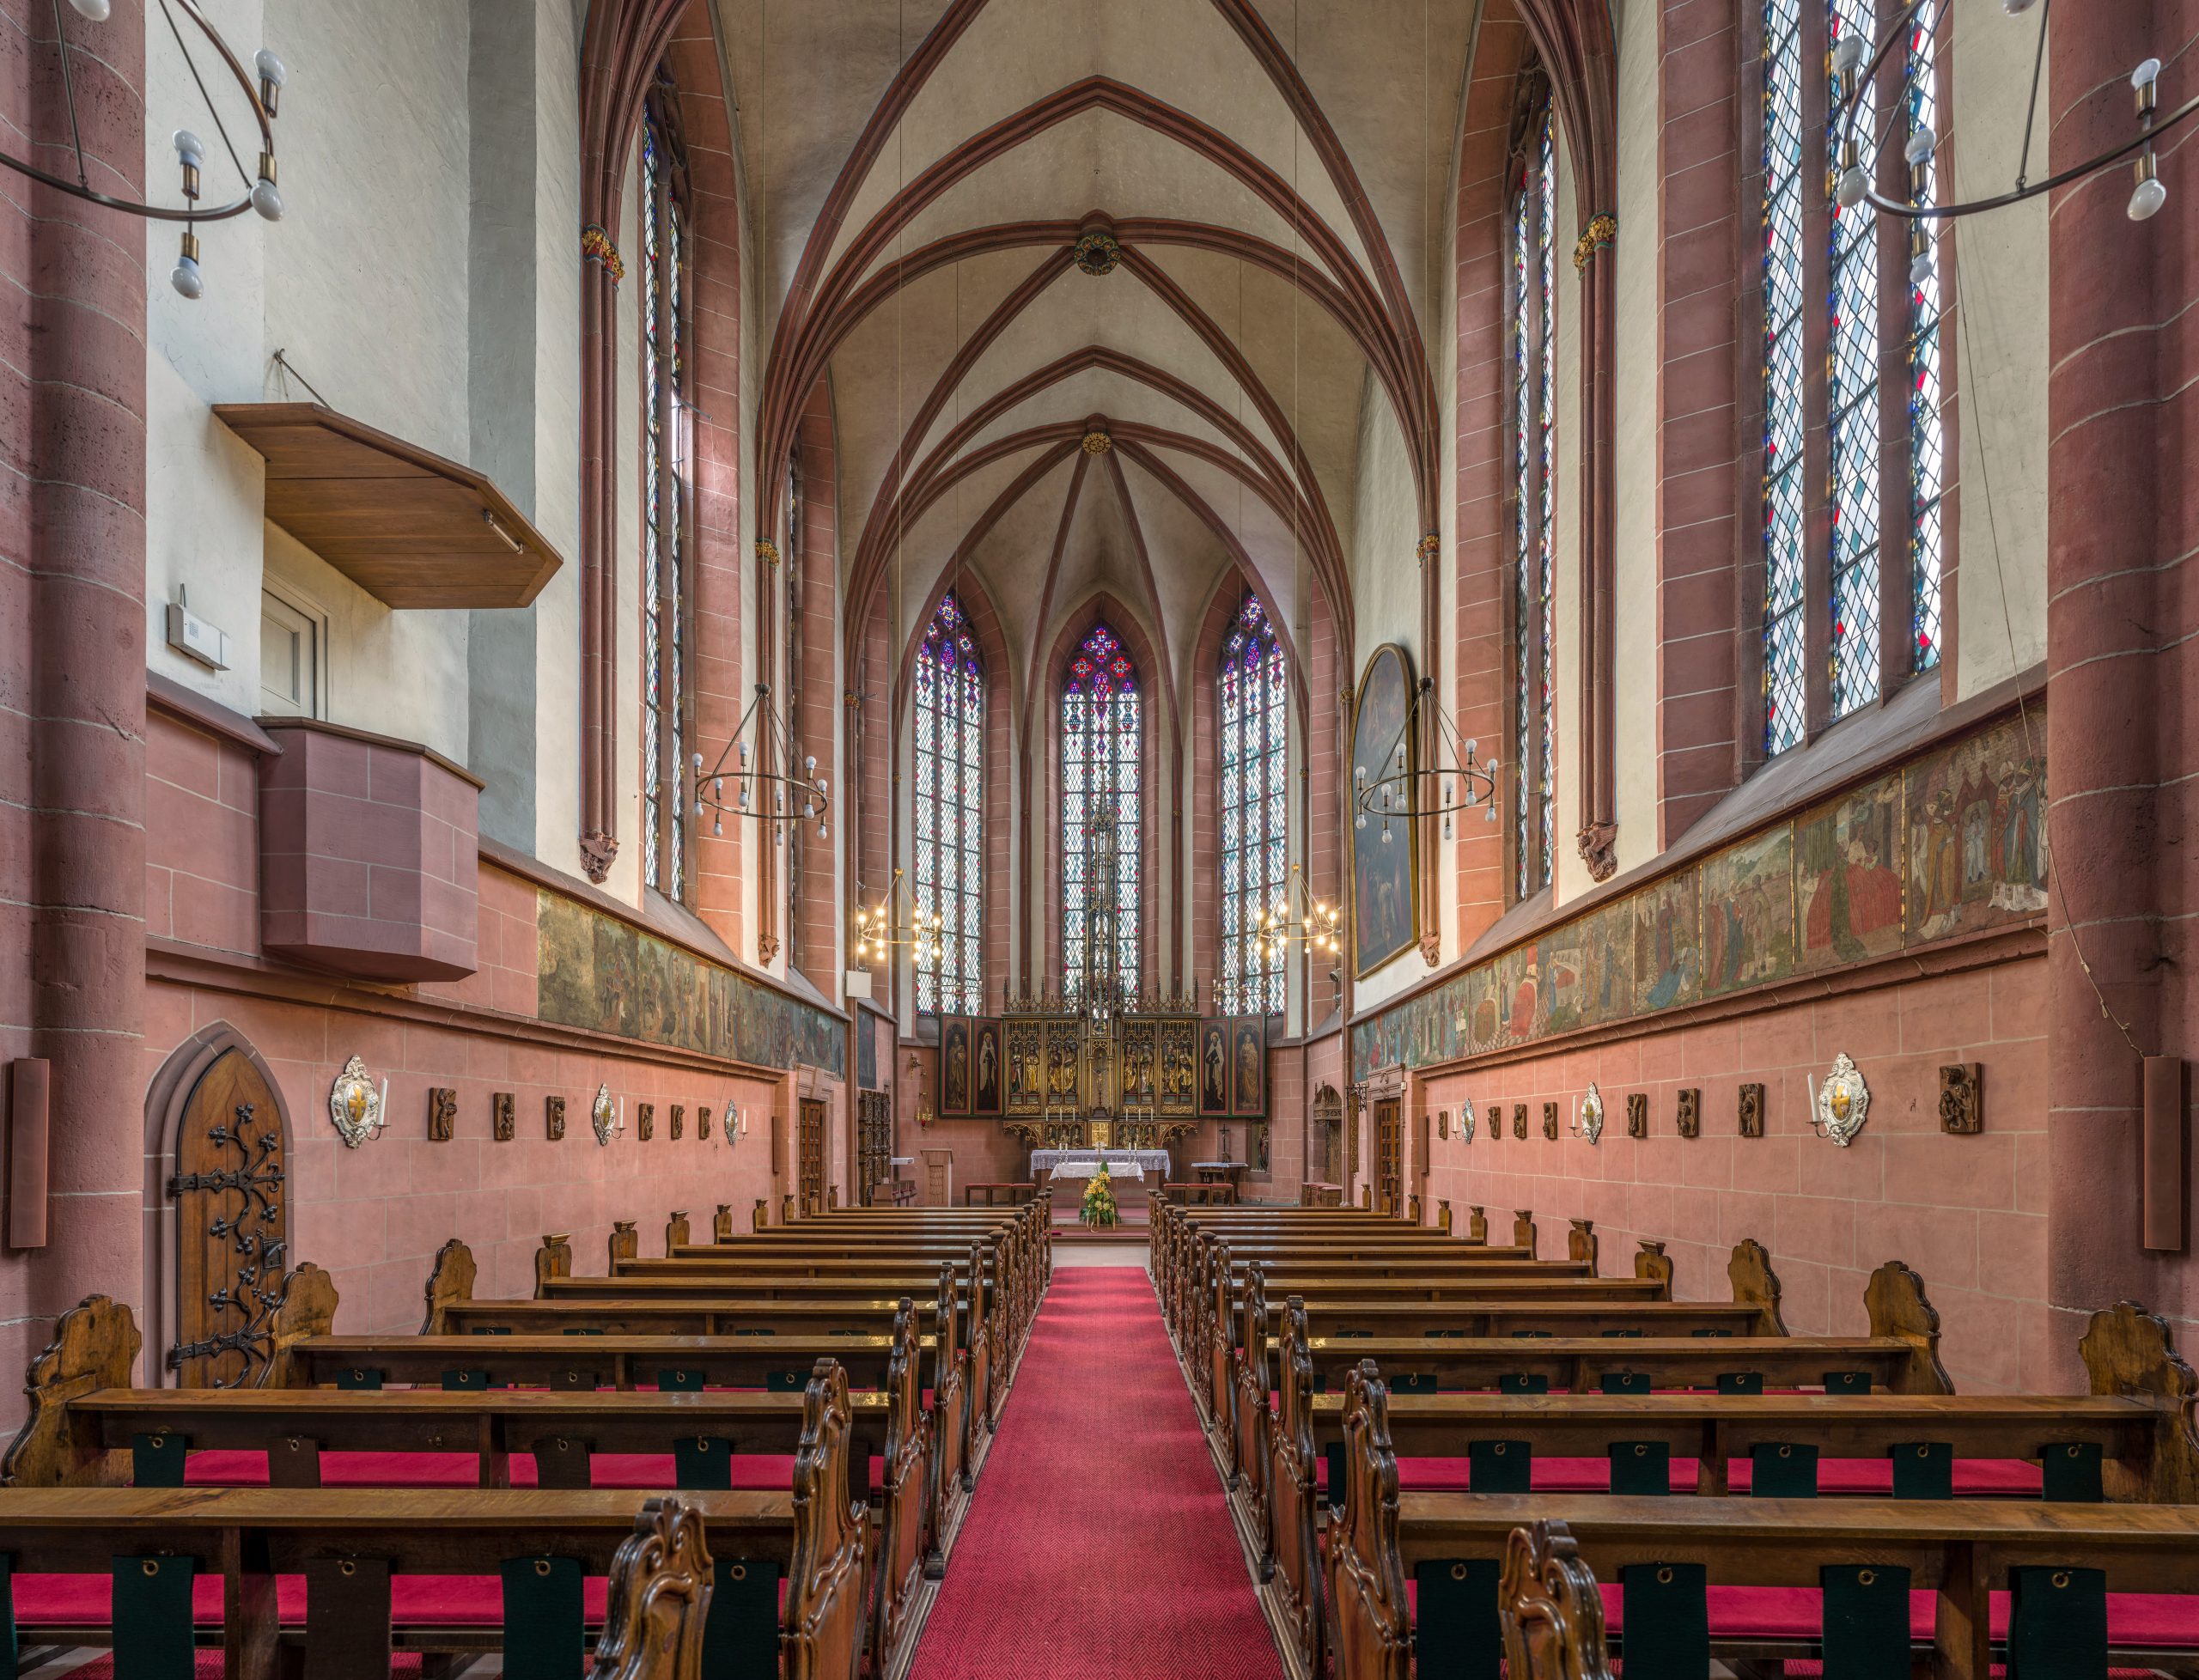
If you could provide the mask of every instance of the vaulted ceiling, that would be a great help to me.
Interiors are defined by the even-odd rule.
[[[758,459],[782,459],[801,405],[819,376],[829,377],[837,418],[843,574],[856,624],[885,588],[901,601],[905,634],[956,566],[982,580],[1019,662],[1099,589],[1125,601],[1179,669],[1204,604],[1233,565],[1247,570],[1287,624],[1314,587],[1349,633],[1347,565],[1363,426],[1393,426],[1414,468],[1418,529],[1434,527],[1437,408],[1427,343],[1441,285],[1442,211],[1476,0],[715,0],[738,101],[749,204],[761,238],[767,364]],[[777,474],[765,473],[760,530],[783,520]]]

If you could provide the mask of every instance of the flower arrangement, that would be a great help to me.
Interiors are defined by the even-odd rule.
[[[1094,1175],[1088,1181],[1083,1196],[1080,1216],[1081,1221],[1090,1227],[1113,1227],[1118,1223],[1118,1208],[1112,1195],[1109,1173],[1103,1162]]]

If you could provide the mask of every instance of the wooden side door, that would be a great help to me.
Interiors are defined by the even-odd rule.
[[[826,1104],[821,1099],[801,1098],[799,1107],[797,1155],[797,1202],[803,1213],[821,1212],[825,1205],[825,1144]]]
[[[264,1076],[241,1049],[225,1050],[203,1074],[186,1105],[176,1143],[176,1171],[166,1188],[176,1211],[178,1342],[166,1353],[166,1364],[184,1387],[235,1387],[256,1381],[268,1357],[268,1339],[287,1264],[288,1198],[279,1107]]]
[[[1404,1205],[1400,1152],[1400,1099],[1393,1098],[1378,1099],[1374,1109],[1376,1134],[1377,1177],[1376,1196],[1379,1208],[1385,1213],[1397,1213]]]

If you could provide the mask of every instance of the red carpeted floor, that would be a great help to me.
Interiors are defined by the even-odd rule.
[[[1183,1378],[1166,1337],[1149,1279],[1140,1267],[1057,1268],[915,1660],[911,1680],[1118,1680],[1123,1675],[1166,1675],[1175,1680],[1259,1680],[1282,1673]]]

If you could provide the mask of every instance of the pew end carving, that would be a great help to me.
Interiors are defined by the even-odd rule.
[[[1634,1274],[1636,1278],[1653,1281],[1660,1286],[1660,1299],[1671,1300],[1675,1263],[1666,1251],[1666,1245],[1663,1240],[1641,1239],[1635,1257]]]
[[[592,1680],[699,1680],[714,1572],[701,1514],[671,1495],[648,1500],[637,1519],[635,1533],[621,1543],[611,1567],[606,1620],[596,1649]]]
[[[2137,1303],[2127,1300],[2093,1314],[2079,1344],[2094,1395],[2132,1397],[2151,1400],[2166,1414],[2153,1433],[2151,1458],[2141,1477],[2134,1466],[2110,1460],[2102,1467],[2111,1500],[2177,1504],[2199,1503],[2199,1378],[2174,1347],[2169,1324]]]
[[[1447,1199],[1438,1199],[1436,1228],[1440,1234],[1448,1236],[1452,1234],[1453,1228],[1451,1202]]]
[[[283,1388],[303,1385],[293,1349],[302,1342],[332,1334],[339,1297],[332,1279],[317,1264],[305,1262],[283,1279],[282,1299],[270,1324],[268,1357],[255,1385],[265,1388]],[[470,1293],[472,1278],[472,1258],[462,1244],[453,1243],[463,1257],[463,1280]]]
[[[760,1197],[755,1199],[752,1211],[752,1233],[761,1233],[770,1227],[770,1216],[767,1199]]]
[[[913,1610],[924,1570],[929,1494],[927,1424],[921,1403],[922,1379],[917,1317],[912,1299],[904,1295],[898,1305],[885,1388],[891,1399],[883,1469],[883,1518],[879,1545],[878,1588],[873,1631],[873,1651],[882,1653],[896,1649]]]
[[[1484,1208],[1477,1205],[1470,1207],[1466,1240],[1471,1244],[1486,1245],[1488,1240],[1488,1221]]]
[[[1896,1337],[1910,1344],[1912,1350],[1908,1367],[1894,1387],[1898,1393],[1952,1393],[1952,1385],[1939,1358],[1940,1317],[1925,1295],[1922,1278],[1904,1263],[1892,1259],[1878,1267],[1866,1285],[1865,1300],[1872,1336]]]
[[[1599,1243],[1593,1230],[1593,1220],[1574,1217],[1569,1220],[1568,1239],[1568,1259],[1577,1263],[1585,1263],[1591,1276],[1598,1275]]]
[[[61,1317],[50,1344],[31,1361],[25,1379],[28,1415],[0,1464],[0,1486],[33,1488],[124,1485],[129,1481],[129,1454],[102,1450],[95,1425],[71,1411],[70,1403],[98,1389],[128,1387],[143,1340],[129,1307],[105,1295],[92,1295]]]
[[[459,1239],[450,1239],[439,1249],[424,1287],[425,1314],[420,1333],[425,1335],[448,1334],[448,1310],[452,1303],[472,1299],[477,1292],[478,1266],[468,1245]],[[270,1385],[284,1386],[289,1385],[271,1380]]]
[[[673,1210],[670,1214],[666,1230],[666,1257],[670,1257],[681,1247],[688,1245],[691,1241],[689,1215],[685,1210]]]
[[[1341,1515],[1331,1522],[1327,1549],[1328,1605],[1334,1620],[1332,1643],[1341,1673],[1357,1680],[1408,1680],[1411,1670],[1412,1630],[1407,1590],[1400,1561],[1398,1475],[1387,1421],[1386,1390],[1370,1360],[1349,1373],[1342,1425],[1348,1481]]]
[[[1764,1247],[1753,1239],[1743,1239],[1735,1247],[1729,1259],[1727,1270],[1734,1302],[1756,1306],[1759,1318],[1752,1334],[1763,1336],[1782,1336],[1788,1334],[1781,1314],[1781,1286]]]
[[[1499,1592],[1499,1610],[1508,1671],[1512,1680],[1613,1680],[1606,1658],[1602,1600],[1592,1571],[1580,1556],[1574,1537],[1562,1522],[1538,1520],[1530,1527],[1513,1530],[1508,1542]]]
[[[852,1418],[845,1373],[836,1360],[819,1359],[805,1394],[803,1424],[793,1476],[795,1540],[781,1626],[782,1671],[786,1680],[856,1680],[863,1654],[868,1513],[864,1504],[849,1498]]]
[[[638,1259],[638,1235],[636,1220],[619,1220],[615,1221],[608,1242],[608,1269],[614,1274],[622,1261]]]
[[[717,1204],[712,1224],[712,1239],[714,1244],[724,1244],[731,1241],[734,1234],[732,1204]]]
[[[1513,1239],[1514,1245],[1522,1249],[1529,1257],[1535,1257],[1538,1253],[1537,1229],[1532,1209],[1515,1209]]]
[[[1278,1336],[1282,1404],[1280,1414],[1270,1421],[1267,1516],[1261,1572],[1263,1581],[1271,1582],[1305,1673],[1319,1672],[1318,1656],[1323,1647],[1323,1595],[1320,1589],[1321,1558],[1318,1539],[1317,1449],[1310,1403],[1314,1381],[1304,1298],[1294,1294],[1288,1299]]]
[[[546,1298],[549,1281],[571,1275],[571,1239],[570,1233],[545,1234],[535,1257],[536,1299]]]

